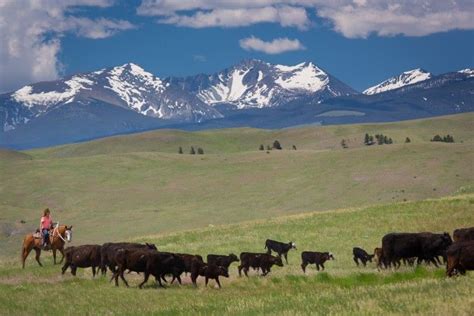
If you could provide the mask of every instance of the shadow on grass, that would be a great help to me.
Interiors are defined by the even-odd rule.
[[[290,282],[294,284],[310,282],[338,286],[348,288],[352,287],[376,285],[381,285],[399,283],[409,281],[425,279],[441,279],[445,277],[445,273],[443,269],[429,270],[424,267],[416,267],[414,270],[401,272],[377,273],[355,273],[344,276],[334,276],[327,272],[321,272],[312,277],[293,275],[288,275],[283,277],[286,282]],[[271,279],[274,284],[281,283],[282,279]]]

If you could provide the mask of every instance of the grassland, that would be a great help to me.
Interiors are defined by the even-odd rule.
[[[455,116],[399,123],[299,128],[275,131],[239,129],[190,133],[175,131],[161,131],[103,139],[97,141],[18,153],[5,151],[0,152],[0,258],[17,256],[22,236],[36,227],[41,210],[50,206],[55,220],[74,225],[75,239],[84,242],[102,242],[158,233],[166,233],[204,227],[306,212],[435,198],[473,190],[473,113]],[[395,144],[387,146],[362,146],[364,132],[386,134],[394,139]],[[191,144],[205,148],[206,155],[177,155],[177,146],[188,148]],[[279,139],[285,149],[268,153],[257,150],[259,144],[269,144],[275,139]],[[435,134],[449,134],[455,136],[456,144],[433,143],[428,140]],[[349,149],[341,149],[339,143],[342,138],[348,139]],[[406,135],[413,140],[410,144],[403,144]],[[299,150],[287,150],[294,143]]]
[[[59,266],[52,267],[50,255],[44,259],[45,267],[40,269],[31,257],[26,269],[22,270],[16,261],[6,260],[0,264],[0,314],[11,315],[47,314],[52,315],[77,314],[190,314],[197,315],[220,314],[281,314],[285,315],[328,314],[410,314],[471,315],[474,308],[474,276],[471,272],[465,277],[446,279],[443,269],[431,267],[413,268],[403,267],[397,271],[377,271],[372,263],[366,268],[354,266],[351,256],[351,248],[356,245],[369,249],[379,245],[381,236],[390,231],[451,231],[455,228],[474,223],[474,194],[465,194],[452,197],[413,202],[404,202],[368,207],[352,208],[279,217],[268,221],[263,220],[205,228],[182,232],[137,237],[133,240],[155,242],[161,250],[183,251],[205,255],[210,252],[224,253],[246,251],[262,251],[264,240],[270,238],[296,241],[299,250],[290,252],[289,257],[290,264],[282,268],[276,267],[268,277],[263,278],[253,274],[249,279],[238,277],[234,265],[231,270],[231,277],[223,281],[223,289],[204,288],[201,279],[198,290],[187,284],[180,286],[174,285],[165,290],[155,288],[152,283],[144,290],[133,288],[141,278],[132,274],[126,276],[131,280],[132,288],[115,287],[104,278],[92,279],[90,270],[82,270],[76,279],[69,275],[61,276]],[[332,251],[337,260],[326,263],[326,272],[316,272],[313,266],[304,276],[299,267],[299,252],[304,250]]]

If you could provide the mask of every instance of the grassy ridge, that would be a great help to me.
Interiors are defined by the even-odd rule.
[[[260,144],[271,145],[275,139],[279,140],[284,148],[290,149],[293,144],[299,149],[312,150],[320,150],[339,149],[341,139],[346,139],[346,143],[352,148],[363,146],[363,137],[366,133],[387,135],[393,139],[395,143],[403,143],[408,135],[414,143],[427,142],[436,134],[444,135],[448,134],[454,135],[456,142],[473,142],[472,132],[474,117],[474,113],[466,113],[464,114],[392,123],[345,125],[314,127],[291,128],[279,130],[267,130],[248,128],[242,128],[188,132],[176,130],[163,130],[106,138],[78,144],[60,146],[31,151],[31,154],[37,157],[73,157],[91,155],[133,152],[160,152],[177,153],[179,146],[183,147],[184,153],[188,153],[191,146],[204,148],[206,153],[231,153],[257,150]]]
[[[451,231],[455,228],[474,222],[474,196],[470,194],[456,197],[405,203],[399,203],[363,208],[355,208],[319,213],[310,213],[231,225],[205,228],[186,232],[146,236],[134,240],[155,242],[161,250],[183,251],[205,255],[210,252],[224,253],[246,251],[263,251],[263,242],[267,238],[296,241],[299,249],[289,253],[290,266],[274,268],[269,277],[238,278],[233,265],[230,278],[224,280],[222,290],[204,288],[201,280],[199,289],[195,290],[190,285],[172,286],[166,290],[155,289],[151,282],[145,290],[117,288],[102,278],[91,280],[90,270],[81,271],[77,278],[59,276],[59,266],[53,267],[49,258],[45,258],[46,268],[38,268],[31,257],[26,270],[21,270],[16,262],[3,261],[0,271],[0,303],[4,314],[152,314],[159,313],[182,314],[258,314],[265,313],[288,314],[325,314],[332,313],[352,314],[409,313],[469,315],[473,307],[474,274],[469,273],[467,277],[450,279],[445,278],[443,270],[430,267],[417,269],[402,267],[398,272],[388,271],[378,272],[372,263],[367,268],[355,267],[351,257],[351,248],[356,245],[371,249],[379,244],[382,235],[390,231]],[[317,274],[312,266],[304,276],[299,266],[299,252],[304,250],[328,250],[334,253],[336,260],[326,264],[326,272]],[[45,311],[44,301],[51,301],[53,295],[57,301],[68,304],[50,304]],[[133,285],[139,284],[140,276],[126,275]],[[28,297],[28,304],[24,303],[24,297]]]

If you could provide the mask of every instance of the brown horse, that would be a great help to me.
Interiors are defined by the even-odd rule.
[[[56,264],[56,251],[59,250],[62,255],[62,257],[59,263],[62,263],[64,256],[64,246],[66,242],[70,242],[72,238],[72,226],[63,225],[59,226],[55,226],[50,232],[50,241],[49,245],[53,253],[54,264]],[[27,234],[24,239],[22,249],[22,266],[24,269],[26,259],[31,251],[31,250],[35,250],[36,254],[35,259],[41,267],[40,256],[42,248],[42,238],[37,237],[33,234]]]

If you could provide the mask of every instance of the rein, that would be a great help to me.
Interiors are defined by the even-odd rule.
[[[66,241],[63,237],[59,232],[58,226],[59,228],[59,224],[58,222],[53,231],[53,239],[54,237],[54,233],[57,232],[57,234],[64,243],[66,243]]]

